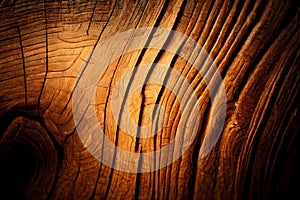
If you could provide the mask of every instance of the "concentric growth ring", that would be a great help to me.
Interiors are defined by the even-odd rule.
[[[200,108],[197,102],[198,100],[193,89],[186,79],[178,72],[174,69],[157,63],[152,63],[138,67],[135,73],[140,78],[132,81],[130,87],[128,96],[132,95],[137,88],[143,86],[145,78],[151,67],[154,68],[147,83],[152,83],[163,85],[175,94],[180,104],[181,117],[176,132],[175,138],[168,144],[157,151],[142,153],[135,153],[124,150],[112,143],[105,135],[99,123],[96,115],[94,101],[95,101],[96,87],[108,67],[115,59],[128,52],[147,48],[151,48],[168,51],[183,58],[196,69],[206,83],[211,99],[211,110],[206,134],[199,152],[199,157],[201,158],[208,154],[216,143],[222,131],[226,115],[226,94],[221,75],[218,71],[213,61],[202,47],[195,41],[181,33],[171,30],[160,28],[139,28],[120,33],[109,38],[97,46],[88,64],[82,74],[74,91],[72,99],[73,105],[73,116],[77,131],[81,140],[90,153],[97,159],[104,164],[112,168],[126,172],[137,173],[149,172],[157,170],[169,165],[183,154],[190,146],[194,140],[199,128],[200,120]],[[112,113],[120,128],[128,134],[136,137],[136,131],[138,127],[141,131],[139,137],[144,138],[152,136],[155,134],[152,129],[153,124],[139,127],[131,119],[129,113],[127,100],[123,99],[133,71],[129,71],[119,80],[114,89],[111,97]],[[162,129],[166,115],[165,110],[158,105],[154,105],[159,107],[161,115],[156,116],[156,123],[158,130]],[[201,60],[204,60],[206,64],[209,63],[209,69],[202,70]],[[127,120],[117,120],[121,113],[123,118]],[[121,107],[125,100],[124,109],[120,114]],[[171,38],[168,44],[164,46],[164,42]],[[206,76],[211,73],[214,76]],[[163,80],[168,77],[166,82]]]

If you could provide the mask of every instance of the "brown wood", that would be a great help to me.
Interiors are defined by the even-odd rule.
[[[300,173],[299,172],[300,90],[299,46],[300,42],[300,9],[298,1],[287,0],[253,1],[218,0],[214,1],[190,1],[182,0],[174,1],[140,0],[57,1],[2,0],[0,4],[0,149],[0,199],[10,198],[41,199],[187,199],[260,199],[287,198],[298,194]],[[147,105],[158,102],[165,107],[170,116],[168,120],[168,127],[155,137],[138,140],[129,136],[117,127],[112,116],[109,103],[113,88],[122,75],[135,66],[156,62],[165,64],[179,70],[192,85],[198,96],[202,95],[200,116],[203,120],[195,142],[183,156],[168,166],[157,171],[145,173],[128,173],[112,169],[95,159],[83,145],[77,133],[73,119],[72,108],[72,94],[82,67],[86,65],[97,44],[118,33],[139,27],[159,27],[176,30],[196,40],[213,58],[224,81],[227,97],[227,108],[226,119],[222,134],[212,151],[204,158],[198,158],[198,153],[210,119],[210,100],[205,83],[199,75],[194,76],[191,66],[183,59],[168,52],[152,49],[129,52],[111,64],[100,81],[97,89],[96,108],[100,124],[105,128],[105,134],[120,147],[128,151],[137,152],[149,152],[168,144],[176,132],[176,119],[180,118],[180,112],[174,94],[160,86],[151,84],[145,86],[136,99],[131,99],[132,118],[139,124],[148,124],[149,117],[140,113],[148,109]]]

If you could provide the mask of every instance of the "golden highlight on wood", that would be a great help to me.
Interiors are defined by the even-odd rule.
[[[0,199],[279,199],[290,199],[295,194],[299,199],[300,121],[300,69],[299,65],[300,29],[300,7],[298,1],[286,0],[255,1],[219,0],[198,1],[180,0],[94,0],[90,1],[78,0],[55,1],[1,0],[0,5]],[[144,48],[124,53],[116,59],[110,60],[102,78],[96,81],[95,99],[92,103],[99,125],[110,142],[125,151],[138,154],[159,151],[175,139],[184,112],[180,109],[180,99],[172,90],[159,84],[143,84],[129,96],[114,97],[114,90],[126,73],[133,69],[131,81],[143,82],[135,69],[150,63],[166,66],[177,71],[193,89],[199,109],[199,127],[195,132],[195,138],[187,150],[170,164],[157,170],[140,173],[122,171],[109,166],[95,158],[80,137],[74,114],[73,97],[87,67],[91,65],[98,45],[117,34],[146,27],[150,28],[157,27],[181,33],[195,41],[206,51],[214,62],[203,60],[201,73],[179,54],[195,49],[187,45],[178,47],[177,54],[164,50],[175,42],[173,35],[162,41],[162,49],[149,48],[146,42]],[[140,138],[141,132],[131,135],[119,127],[113,113],[112,98],[122,101],[127,100],[130,119],[137,125],[151,125],[151,110],[154,104],[160,104],[168,115],[161,130],[150,137]],[[213,80],[218,72],[222,78],[226,94],[226,108],[224,126],[216,143],[206,156],[199,157],[200,149],[210,128],[216,126],[219,119],[213,114],[208,80]],[[141,168],[143,158],[141,155],[135,164]],[[146,79],[157,74],[148,69]],[[130,88],[130,84],[121,86],[125,89]],[[214,63],[218,71],[211,70]],[[117,154],[113,150],[112,157]]]

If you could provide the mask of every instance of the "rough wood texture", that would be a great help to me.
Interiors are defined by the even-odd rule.
[[[293,194],[298,196],[299,182],[300,107],[299,103],[300,73],[299,61],[300,28],[300,12],[299,1],[254,1],[250,0],[242,1],[229,0],[193,1],[180,0],[174,1],[140,0],[136,1],[110,0],[44,2],[24,0],[2,0],[0,4],[0,67],[0,154],[1,158],[0,177],[0,197],[19,197],[39,199],[176,199],[270,199],[276,197],[286,198]],[[211,153],[202,159],[198,158],[199,148],[209,120],[210,101],[205,84],[200,76],[194,76],[191,66],[184,60],[167,52],[151,49],[127,53],[109,67],[99,85],[96,102],[99,121],[105,129],[105,134],[120,147],[129,151],[152,151],[165,145],[173,138],[176,127],[176,118],[180,117],[176,100],[173,93],[158,85],[147,85],[137,92],[141,96],[131,99],[132,118],[141,124],[148,124],[149,116],[141,114],[148,109],[147,105],[157,102],[165,106],[170,115],[168,127],[155,137],[145,140],[133,139],[117,128],[110,112],[109,98],[118,79],[132,67],[153,61],[171,66],[179,70],[193,86],[197,94],[205,97],[200,101],[202,123],[196,140],[188,151],[169,166],[155,172],[143,173],[127,173],[109,168],[98,161],[86,150],[78,137],[72,117],[72,93],[82,66],[89,62],[89,57],[98,43],[117,33],[139,27],[161,27],[175,30],[189,36],[205,48],[214,60],[223,78],[227,96],[227,113],[223,134]]]

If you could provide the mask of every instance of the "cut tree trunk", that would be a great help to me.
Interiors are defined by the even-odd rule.
[[[191,1],[181,0],[174,1],[140,0],[55,1],[2,0],[0,4],[0,141],[0,199],[90,199],[263,199],[286,198],[296,195],[299,199],[300,123],[300,69],[299,65],[300,25],[300,9],[298,1],[286,0],[255,1],[249,0],[244,1],[228,0]],[[115,34],[141,27],[159,27],[174,30],[192,38],[209,53],[222,77],[226,92],[226,118],[221,136],[210,153],[200,159],[198,155],[205,134],[213,117],[210,113],[211,109],[211,102],[206,85],[201,76],[195,74],[190,64],[184,59],[169,52],[159,49],[145,49],[126,53],[109,65],[98,85],[96,93],[95,108],[99,122],[107,137],[118,146],[127,151],[138,152],[150,152],[161,148],[169,143],[174,137],[180,116],[178,102],[172,92],[166,88],[155,84],[146,84],[130,99],[131,118],[140,125],[149,123],[149,116],[142,114],[149,111],[148,105],[158,103],[164,106],[169,117],[161,133],[148,139],[140,139],[129,136],[122,130],[118,128],[112,115],[110,101],[114,86],[126,72],[134,67],[149,63],[160,63],[178,70],[191,85],[199,99],[201,123],[194,142],[187,151],[170,165],[155,171],[143,173],[129,173],[109,167],[93,157],[80,138],[73,119],[72,96],[78,80],[89,62],[97,45]]]

